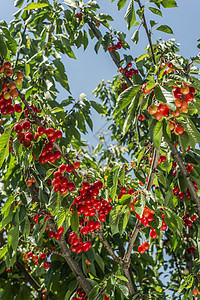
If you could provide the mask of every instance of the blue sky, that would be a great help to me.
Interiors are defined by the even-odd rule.
[[[109,55],[100,49],[98,56],[94,50],[94,41],[91,42],[85,52],[81,49],[75,50],[77,60],[74,60],[64,57],[64,61],[69,78],[69,82],[72,94],[73,97],[78,98],[79,94],[84,92],[89,100],[95,100],[92,92],[102,79],[108,80],[112,80],[113,75],[116,74],[117,70]],[[166,34],[158,31],[153,31],[152,40],[155,41],[160,37],[165,40],[171,38],[175,38],[181,45],[181,54],[188,58],[197,55],[200,51],[197,47],[197,40],[200,39],[200,23],[199,19],[200,5],[200,0],[177,0],[178,8],[163,9],[163,17],[156,16],[149,12],[146,13],[147,20],[153,19],[161,25],[166,24],[172,28],[174,33],[173,35]],[[148,42],[143,30],[140,30],[140,41],[138,45],[135,45],[130,39],[136,28],[132,28],[128,33],[126,25],[123,17],[127,8],[125,6],[119,13],[117,9],[117,0],[112,3],[108,0],[100,0],[96,2],[102,7],[100,11],[110,14],[115,21],[111,22],[111,26],[116,29],[127,33],[127,40],[131,47],[129,52],[133,57],[137,57],[143,53],[144,49]],[[18,10],[14,6],[14,0],[4,1],[6,0],[0,0],[1,9],[0,12],[0,19],[5,19],[8,23],[13,17],[13,13]],[[97,144],[96,134],[105,122],[93,111],[94,131],[88,133],[85,138],[93,145]],[[61,88],[58,97],[58,102],[64,99],[69,95]],[[124,50],[120,50],[120,54],[122,54]],[[142,1],[144,4],[146,1]]]

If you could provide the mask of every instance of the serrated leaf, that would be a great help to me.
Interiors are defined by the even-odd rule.
[[[185,132],[187,131],[183,132],[183,134],[179,135],[179,141],[181,148],[181,149],[185,154],[190,144],[190,138],[187,132]]]
[[[158,9],[152,7],[148,7],[151,12],[158,15],[162,16],[162,12]]]
[[[131,39],[135,44],[137,44],[139,40],[139,29],[137,29],[132,36]]]
[[[66,216],[66,210],[64,208],[58,213],[57,220],[57,224],[58,228],[64,223]]]
[[[118,201],[120,205],[124,205],[130,203],[131,199],[130,200],[131,196],[130,194],[124,194]]]
[[[121,10],[125,5],[127,1],[128,0],[118,0],[117,7],[118,5],[118,10]]]
[[[162,0],[161,3],[161,5],[165,8],[169,8],[178,7],[176,1],[174,0]]]
[[[5,159],[9,154],[9,142],[11,131],[11,126],[10,126],[6,128],[0,138],[0,169]]]
[[[24,9],[25,10],[31,10],[36,9],[34,10],[42,8],[49,6],[49,4],[45,3],[47,4],[43,3],[31,3],[27,5]]]
[[[143,54],[137,58],[136,63],[142,60],[146,57],[150,55],[148,53],[144,53],[146,54]]]
[[[11,205],[15,199],[14,200],[14,196],[12,196],[8,197],[8,198],[4,204],[1,210],[1,214],[2,214],[8,209],[12,206]]]
[[[100,287],[101,286],[97,285],[94,287],[93,288],[90,292],[88,296],[88,300],[94,300],[97,295],[99,291]]]
[[[115,277],[123,281],[128,282],[130,281],[124,276],[122,275],[115,275]]]
[[[141,217],[143,213],[144,209],[146,203],[145,198],[143,194],[142,193],[136,202],[134,206],[134,209],[135,213],[136,213]]]
[[[5,245],[4,247],[0,249],[0,260],[5,259],[5,256],[8,250],[7,246]]]
[[[156,86],[154,90],[155,94],[155,96],[156,100],[163,103],[168,105],[172,110],[176,111],[176,106],[174,100],[174,95],[170,90],[169,88],[160,86]]]
[[[167,25],[161,25],[155,29],[169,34],[173,34],[173,30]]]
[[[103,260],[101,256],[97,253],[96,252],[94,257],[97,263],[103,272],[104,274],[105,270],[105,265]]]
[[[125,20],[129,31],[130,29],[134,24],[136,21],[136,19],[134,7],[134,1],[132,0],[130,0],[126,13],[124,17]]]
[[[8,235],[8,244],[11,248],[12,247],[13,250],[16,251],[18,245],[19,239],[19,226],[17,223],[17,225],[12,227],[9,232]]]
[[[128,106],[136,95],[139,90],[141,86],[137,85],[134,85],[128,88],[120,94],[117,100],[116,106],[114,110],[113,115],[115,116],[123,109]]]
[[[71,217],[71,226],[73,231],[77,232],[79,227],[79,220],[78,213],[76,209],[74,209],[74,211]]]
[[[153,138],[154,144],[157,150],[159,150],[162,136],[162,124],[161,122],[157,122],[155,128],[154,127]]]
[[[121,207],[122,206],[118,205],[114,207],[111,211],[109,215],[109,221],[111,228],[112,235],[113,235],[119,232],[118,225],[121,213]]]
[[[7,50],[6,43],[5,44],[4,40],[0,35],[0,52],[1,56],[5,59],[7,54]]]

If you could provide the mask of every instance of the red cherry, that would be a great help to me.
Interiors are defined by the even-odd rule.
[[[184,192],[179,192],[179,196],[178,196],[180,200],[184,199]]]
[[[53,231],[49,231],[49,232],[48,234],[49,238],[53,238],[55,236],[55,232]]]
[[[101,222],[105,222],[106,220],[106,218],[104,214],[100,214],[102,215],[99,215],[99,219]]]
[[[62,235],[56,232],[55,234],[55,238],[56,240],[60,240],[61,236]]]
[[[32,258],[33,256],[33,252],[30,252],[27,254],[28,258]]]
[[[58,178],[59,178],[63,175],[62,174],[60,171],[56,171],[56,173],[55,171],[53,175],[55,179]]]
[[[23,146],[27,148],[31,145],[31,140],[30,139],[25,137],[25,138],[22,142]]]
[[[45,145],[45,149],[48,151],[52,151],[54,147],[54,146],[51,142],[47,142]]]
[[[79,161],[75,161],[73,164],[74,169],[79,169],[80,165],[80,162]]]
[[[55,160],[56,159],[60,159],[61,157],[61,152],[59,150],[55,150],[54,153]]]
[[[22,108],[20,104],[15,104],[14,107],[15,112],[19,113],[22,112]]]
[[[62,132],[59,130],[55,130],[54,135],[55,137],[59,139],[62,138]]]
[[[173,66],[172,62],[169,62],[168,65],[169,68],[172,68]]]
[[[45,127],[43,126],[39,126],[37,129],[37,131],[40,136],[44,134],[45,132]]]
[[[166,160],[166,156],[164,155],[162,155],[160,156],[161,162],[165,162]]]
[[[25,135],[25,138],[27,138],[31,140],[32,142],[33,138],[33,134],[31,132],[27,132]]]
[[[140,245],[138,248],[138,250],[140,254],[144,254],[145,253],[145,249],[144,249],[143,245]]]
[[[149,249],[149,243],[146,241],[142,244],[144,249],[147,250]]]
[[[40,254],[40,259],[44,260],[46,258],[46,254],[44,252]]]
[[[193,215],[191,218],[191,219],[193,222],[196,221],[196,215]]]
[[[62,233],[63,235],[64,229],[63,227],[59,227],[57,230],[57,233],[61,235]]]
[[[174,131],[178,134],[182,134],[184,131],[184,127],[181,125],[176,125]]]
[[[68,173],[72,173],[74,169],[73,165],[68,165],[66,166],[66,170]]]
[[[25,121],[22,125],[23,129],[25,130],[29,130],[30,128],[30,122],[29,121]]]
[[[14,131],[18,133],[20,133],[21,132],[23,128],[22,128],[21,124],[16,124],[14,127]]]
[[[195,94],[195,88],[191,86],[189,88],[189,92],[193,94]]]
[[[47,128],[45,131],[46,135],[49,137],[53,137],[54,133],[54,129],[52,128]]]
[[[100,222],[96,221],[95,220],[94,227],[95,229],[99,229],[101,225]]]
[[[173,91],[175,99],[176,98],[180,98],[182,94],[181,89],[178,87],[176,87]]]
[[[76,253],[80,254],[81,253],[83,249],[82,250],[82,246],[77,246],[76,249]]]
[[[88,233],[88,227],[82,227],[80,230],[82,235],[87,235]]]
[[[157,234],[156,234],[155,230],[151,230],[150,235],[150,236],[152,239],[156,239],[157,238]]]
[[[185,100],[190,102],[191,101],[194,99],[194,94],[190,93],[187,94],[183,96],[185,96]]]

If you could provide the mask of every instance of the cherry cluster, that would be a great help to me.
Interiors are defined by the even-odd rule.
[[[75,16],[78,20],[79,18],[79,21],[81,21],[83,17],[83,14],[81,13],[76,13]]]
[[[194,246],[190,246],[192,247],[187,247],[186,250],[188,253],[194,253],[196,249],[195,248]]]
[[[112,46],[110,46],[108,47],[108,51],[111,52],[115,50],[121,49],[123,42],[123,41],[119,39],[117,43],[115,45],[113,41],[112,42]]]
[[[86,252],[90,249],[92,245],[90,241],[82,242],[82,239],[77,237],[77,234],[75,232],[71,232],[69,235],[69,244],[71,244],[71,251],[74,252],[78,253],[78,254],[82,252],[82,251]]]
[[[176,112],[175,112],[169,108],[166,104],[160,103],[158,105],[152,104],[148,107],[148,112],[150,115],[154,115],[155,119],[158,120],[162,119],[163,117],[167,118],[171,116],[171,118],[169,121],[170,131],[174,130],[174,133],[177,135],[181,134],[184,132],[184,128],[181,124],[176,124],[176,120],[175,117],[177,117],[182,113],[188,113],[188,103],[192,101],[194,99],[195,89],[195,88],[191,86],[187,83],[183,83],[179,85],[181,86],[176,86],[173,91],[174,95],[174,100],[176,107]],[[147,83],[146,83],[142,85],[142,90],[144,94],[148,94],[149,93],[153,91],[150,89],[146,89]],[[171,68],[171,63],[170,66]]]
[[[147,249],[148,251],[149,247],[149,243],[147,241],[143,242],[139,247],[138,245],[138,250],[140,254],[144,254]]]
[[[120,73],[124,73],[124,75],[130,78],[132,78],[133,74],[138,75],[138,70],[137,70],[133,68],[132,69],[132,64],[130,61],[125,68],[120,67],[119,70]]]
[[[187,215],[182,216],[183,222],[184,220],[184,225],[190,227],[192,227],[193,222],[192,224],[192,222],[196,221],[196,215],[189,216],[191,215],[189,214],[185,214]],[[189,220],[190,219],[192,220]]]
[[[195,296],[200,295],[200,293],[197,287],[196,289],[194,289],[192,290],[192,294]]]
[[[23,110],[22,109],[21,105],[16,103],[17,104],[12,105],[13,103],[13,99],[18,97],[17,85],[18,86],[22,85],[22,80],[24,76],[25,75],[21,72],[17,72],[16,74],[16,78],[13,82],[13,80],[9,78],[14,74],[13,69],[11,69],[11,63],[7,61],[6,62],[5,61],[1,67],[0,65],[0,74],[5,74],[1,77],[2,85],[2,91],[0,95],[0,110],[2,114],[2,115],[6,115],[14,113],[14,112],[19,113]]]
[[[78,288],[76,292],[77,296],[73,297],[72,300],[87,300],[88,298],[83,290],[79,288],[79,290]]]
[[[39,254],[41,255],[34,254],[31,250],[31,252],[25,253],[23,255],[25,266],[27,269],[28,267],[28,259],[32,259],[32,261],[36,264],[34,265],[39,265],[39,261],[42,261],[41,267],[44,267],[46,269],[50,269],[48,268],[52,265],[51,264],[50,262],[45,262],[42,260],[45,260],[46,256],[47,255],[43,252]]]
[[[94,198],[98,196],[100,188],[101,190],[103,186],[103,185],[101,180],[97,180],[93,185],[88,184],[90,183],[86,181],[85,180],[82,184],[82,188],[80,191],[80,196],[76,197],[73,202],[72,205],[71,211],[73,212],[73,205],[76,205],[77,209],[79,215],[83,214],[85,216],[94,217],[98,211],[98,217],[101,222],[105,222],[106,218],[106,217],[112,209],[112,207],[106,200],[101,198],[100,196],[100,199]]]
[[[138,115],[138,120],[140,121],[144,121],[145,120],[145,116],[141,114]]]
[[[60,240],[62,233],[63,235],[64,229],[62,226],[58,228],[56,232],[55,232],[51,230],[48,232],[48,237],[51,238],[55,238],[56,240]]]
[[[161,163],[166,161],[166,156],[164,155],[160,155],[160,157],[158,161],[157,166]],[[149,157],[150,164],[152,164],[153,160],[153,157]]]
[[[76,189],[73,181],[68,181],[68,180],[66,176],[64,176],[65,171],[66,172],[70,174],[71,173],[75,170],[73,169],[78,169],[80,166],[80,162],[78,161],[76,161],[72,164],[65,165],[65,164],[60,165],[58,171],[55,171],[53,175],[54,177],[53,181],[52,179],[52,184],[55,192],[59,192],[59,190],[61,194],[64,195],[69,191],[73,191]]]

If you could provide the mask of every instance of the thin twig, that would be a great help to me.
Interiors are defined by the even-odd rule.
[[[170,148],[172,152],[174,158],[179,167],[182,174],[185,179],[186,183],[191,195],[191,197],[194,201],[197,206],[197,211],[199,218],[200,216],[200,200],[198,196],[194,186],[190,178],[190,176],[187,171],[183,161],[176,147],[171,142],[167,141]]]

